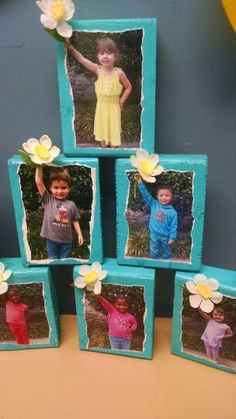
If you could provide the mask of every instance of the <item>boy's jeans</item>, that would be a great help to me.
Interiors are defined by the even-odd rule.
[[[48,239],[46,240],[48,257],[50,259],[62,259],[67,258],[70,256],[71,246],[72,248],[72,243],[59,243]]]
[[[153,259],[163,258],[164,259],[170,259],[172,256],[171,248],[169,244],[168,245],[169,238],[165,236],[158,235],[151,233],[150,234],[150,257]]]

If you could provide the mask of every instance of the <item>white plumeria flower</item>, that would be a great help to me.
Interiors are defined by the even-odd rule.
[[[186,283],[186,286],[188,290],[192,295],[189,296],[189,302],[191,307],[195,308],[199,308],[206,313],[210,313],[214,308],[214,304],[218,304],[222,301],[223,297],[222,293],[215,291],[219,288],[219,284],[217,280],[213,278],[208,278],[202,274],[197,274],[194,278]]]
[[[42,135],[39,140],[35,139],[36,138],[31,138],[24,143],[22,145],[26,153],[28,153],[30,158],[32,162],[38,165],[46,164],[53,161],[54,158],[60,153],[60,149],[56,146],[52,146],[52,142],[50,138],[46,135]]]
[[[65,38],[70,38],[72,35],[72,27],[66,22],[72,18],[75,11],[75,7],[72,0],[40,0],[35,2],[43,13],[40,17],[41,23],[48,29],[52,30],[56,29],[59,35]]]
[[[8,286],[7,282],[6,282],[11,275],[12,273],[13,272],[9,270],[5,270],[5,266],[1,261],[0,263],[0,294],[4,294],[8,290]]]
[[[87,265],[83,265],[79,268],[79,272],[80,276],[79,277],[75,279],[74,283],[76,287],[81,289],[86,288],[88,291],[92,291],[97,295],[101,293],[101,281],[105,278],[107,274],[107,270],[102,270],[102,265],[98,262],[94,262],[91,266]]]
[[[131,165],[137,169],[140,175],[146,182],[153,183],[156,181],[155,176],[159,175],[163,172],[164,168],[162,166],[158,165],[159,160],[159,156],[156,154],[149,154],[146,150],[140,149],[136,151],[136,155],[131,155],[130,159]]]

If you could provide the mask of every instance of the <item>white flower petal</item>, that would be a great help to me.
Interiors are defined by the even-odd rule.
[[[87,284],[86,289],[89,291],[94,291],[94,289],[95,285],[91,283],[89,284]]]
[[[12,273],[12,271],[10,270],[6,270],[3,274],[3,281],[7,281],[11,275]]]
[[[49,155],[50,153],[50,159],[51,161],[60,154],[60,150],[57,146],[53,146],[50,150]]]
[[[203,299],[200,305],[200,309],[205,312],[208,313],[209,313],[214,309],[214,305],[211,300],[207,299]]]
[[[99,279],[100,281],[104,279],[107,275],[107,271],[106,270],[102,270],[99,274]]]
[[[137,159],[135,155],[131,155],[130,158],[130,162],[133,167],[137,168],[138,167],[138,163]]]
[[[202,300],[201,296],[198,294],[194,294],[196,295],[190,295],[189,298],[189,302],[191,307],[196,308],[199,306]]]
[[[70,20],[73,16],[75,11],[75,7],[73,3],[68,7],[70,8],[66,7],[66,9],[67,9],[65,13],[64,18],[66,20]]]
[[[147,160],[149,156],[149,154],[146,150],[142,149],[138,149],[136,154],[137,160],[139,163],[143,160]]]
[[[23,149],[28,153],[30,154],[34,154],[35,147],[40,144],[38,140],[34,138],[31,138],[26,141],[28,142],[24,142],[22,145]]]
[[[91,267],[91,271],[94,271],[98,274],[102,271],[102,267],[100,263],[99,262],[96,262],[92,263]]]
[[[0,295],[6,293],[8,289],[8,285],[7,282],[2,282],[0,285]]]
[[[74,284],[76,287],[80,289],[84,288],[87,284],[87,282],[83,279],[85,278],[79,277],[75,279]]]
[[[207,286],[211,289],[210,290],[214,291],[218,289],[219,288],[219,284],[217,280],[213,278],[208,278],[207,282]]]
[[[49,150],[51,148],[52,144],[52,142],[49,136],[48,135],[44,135],[39,138],[39,143],[43,146],[47,148]]]
[[[40,17],[40,20],[44,27],[45,27],[52,30],[56,28],[57,24],[57,22],[49,16],[44,14],[43,13]]]
[[[36,164],[39,165],[43,165],[41,164],[46,163],[45,159],[43,162],[37,155],[30,155],[31,161]]]
[[[149,183],[155,183],[156,180],[155,177],[150,176],[141,171],[139,171],[139,173],[143,180],[144,180]]]
[[[196,284],[196,285],[200,283],[205,284],[206,286],[207,282],[207,279],[205,275],[201,274],[197,274],[193,279],[194,284]]]
[[[70,38],[72,35],[72,28],[68,23],[64,21],[59,21],[61,22],[58,22],[56,29],[59,35],[60,35],[65,38]]]
[[[159,161],[159,156],[156,154],[151,154],[150,156],[149,154],[148,160],[153,166],[153,168],[156,166]]]
[[[5,266],[1,261],[0,264],[0,274],[4,274],[3,273],[5,270]]]
[[[101,287],[102,289],[101,282],[99,281],[97,281],[94,287],[94,294],[97,295],[101,293]]]
[[[83,265],[79,267],[79,271],[80,275],[84,276],[90,272],[91,270],[90,266],[88,265]]]
[[[164,170],[164,168],[163,167],[159,165],[160,166],[158,166],[154,169],[152,174],[153,176],[157,176],[161,174]]]
[[[38,6],[43,13],[47,14],[49,10],[49,8],[45,1],[36,1],[37,6]]]
[[[211,297],[210,298],[213,303],[218,304],[222,301],[223,297],[223,295],[219,292],[213,292]]]
[[[186,286],[189,292],[193,294],[198,294],[198,290],[197,292],[196,287],[194,283],[192,282],[194,281],[187,281]]]

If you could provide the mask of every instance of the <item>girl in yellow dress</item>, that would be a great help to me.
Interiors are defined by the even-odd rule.
[[[121,111],[125,102],[130,94],[132,87],[125,73],[119,67],[114,67],[115,63],[118,58],[118,49],[113,39],[107,36],[103,36],[98,42],[96,51],[99,64],[94,63],[87,59],[75,48],[74,48],[67,39],[66,45],[67,49],[76,59],[80,63],[89,70],[97,74],[97,79],[95,83],[95,89],[97,100],[94,124],[94,130],[95,140],[100,142],[103,148],[107,147],[118,148],[121,144]]]

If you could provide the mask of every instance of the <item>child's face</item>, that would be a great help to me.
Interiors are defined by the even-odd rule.
[[[61,181],[53,180],[50,189],[51,191],[53,196],[58,199],[61,200],[66,199],[68,195],[70,190],[66,181],[60,180]]]
[[[21,299],[19,295],[15,293],[11,292],[13,293],[9,293],[8,295],[10,300],[11,301],[16,304],[19,304],[21,301]]]
[[[118,311],[122,313],[126,313],[128,309],[128,305],[126,301],[127,300],[121,299],[117,299],[115,303],[115,306]]]
[[[159,189],[157,193],[157,198],[161,205],[167,205],[171,202],[172,196],[172,194],[170,190],[168,189]]]
[[[116,60],[116,55],[115,53],[108,50],[103,50],[105,51],[100,51],[98,54],[98,58],[99,64],[103,66],[103,67],[108,69],[112,69]]]
[[[212,317],[215,321],[220,323],[224,321],[224,314],[220,312],[218,312],[215,310],[214,309],[212,316]]]

